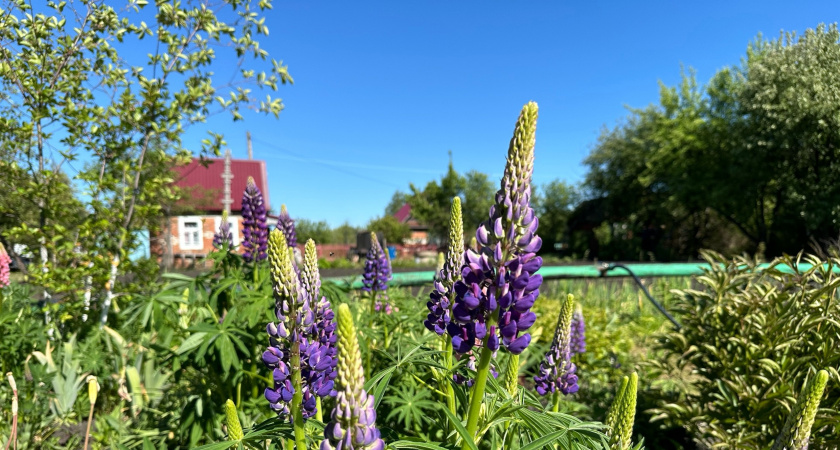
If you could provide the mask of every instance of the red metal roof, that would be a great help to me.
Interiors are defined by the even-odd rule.
[[[215,191],[211,194],[214,201],[209,204],[196,206],[200,210],[209,212],[223,210],[222,198],[224,194],[224,181],[222,177],[224,170],[224,158],[204,158],[208,163],[207,168],[202,165],[199,158],[194,158],[187,165],[175,167],[175,185],[181,188],[189,188]],[[241,211],[241,204],[248,177],[253,177],[256,185],[261,190],[264,197],[266,210],[270,209],[266,167],[264,161],[258,160],[249,160],[231,159],[231,171],[233,175],[231,182],[231,196],[233,201],[230,211],[235,213]]]
[[[396,219],[402,223],[407,222],[411,217],[411,206],[406,202],[397,212],[393,214]]]

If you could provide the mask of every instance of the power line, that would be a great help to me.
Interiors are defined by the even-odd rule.
[[[395,184],[386,182],[379,179],[341,169],[340,166],[345,164],[337,162],[333,163],[323,160],[308,158],[297,153],[280,147],[276,145],[252,138],[253,141],[278,151],[287,155],[287,156],[279,158],[301,162],[314,163],[344,174],[398,189],[402,188]],[[279,155],[271,155],[275,157]]]

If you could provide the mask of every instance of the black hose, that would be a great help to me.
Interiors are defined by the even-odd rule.
[[[599,270],[602,277],[608,272],[617,268],[623,269],[631,276],[647,297],[652,304],[674,325],[676,330],[678,331],[682,328],[678,321],[671,315],[667,311],[659,302],[657,302],[642,283],[638,276],[630,269],[625,265],[618,263],[612,263],[606,264],[606,263],[599,268]]]

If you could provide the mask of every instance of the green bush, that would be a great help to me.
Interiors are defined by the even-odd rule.
[[[676,397],[673,401],[662,401],[655,418],[687,428],[700,446],[720,448],[770,448],[785,422],[786,415],[796,406],[796,397],[803,385],[821,369],[826,368],[830,376],[826,397],[821,404],[813,426],[811,447],[823,449],[840,447],[840,393],[838,389],[840,358],[840,310],[837,293],[840,278],[836,272],[840,263],[837,259],[821,260],[815,257],[779,258],[766,267],[746,258],[727,260],[715,253],[705,253],[704,257],[713,267],[696,279],[697,289],[675,289],[671,307],[678,313],[684,327],[680,332],[667,332],[662,335],[659,347],[661,358],[650,362],[651,368],[681,382],[663,395]]]

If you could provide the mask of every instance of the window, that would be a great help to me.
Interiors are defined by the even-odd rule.
[[[235,246],[240,244],[239,235],[239,216],[228,217],[228,222],[230,227],[230,231],[232,236],[232,244]],[[214,223],[214,233],[217,233],[221,224],[221,216],[216,216]]]
[[[204,246],[203,238],[202,221],[201,217],[179,217],[179,245],[182,250],[203,250]]]

